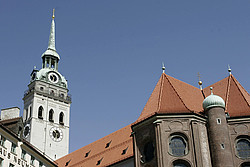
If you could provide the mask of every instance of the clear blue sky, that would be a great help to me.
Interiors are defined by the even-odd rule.
[[[0,69],[1,78],[0,97],[0,109],[17,106],[23,109],[23,93],[27,88],[33,66],[41,67],[41,56],[47,47],[51,21],[52,9],[56,8],[56,48],[61,57],[59,64],[59,72],[66,77],[73,100],[71,111],[70,136],[70,148],[71,152],[119,129],[135,121],[138,117],[149,97],[161,74],[161,63],[165,62],[167,74],[197,87],[198,80],[197,73],[199,72],[205,87],[228,76],[227,65],[230,64],[233,74],[249,93],[250,87],[250,0],[193,1],[181,0],[126,0],[121,1],[115,0],[73,0],[69,1],[63,0],[58,1],[50,0],[0,0],[0,48],[1,52]]]

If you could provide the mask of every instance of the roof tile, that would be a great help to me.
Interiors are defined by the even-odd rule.
[[[135,124],[157,113],[166,113],[170,114],[177,113],[187,113],[198,112],[202,111],[202,103],[204,99],[200,90],[199,89],[179,80],[176,79],[163,73],[144,108],[140,116],[136,122],[133,124]]]
[[[57,162],[59,167],[64,167],[68,161],[68,167],[76,167],[81,166],[92,167],[96,166],[101,167],[107,166],[126,159],[133,156],[133,146],[131,134],[131,125],[129,125],[115,132],[96,141],[71,153],[61,158],[56,161]],[[108,148],[105,148],[107,143],[111,142],[109,141],[113,141],[110,144]],[[128,148],[126,153],[122,154],[123,150],[125,149]],[[86,158],[86,153],[88,153],[89,151],[89,154]]]
[[[233,75],[230,75],[222,80],[204,89],[204,93],[206,96],[210,95],[210,91],[209,88],[212,87],[213,87],[213,93],[217,95],[218,95],[224,99],[226,106],[226,107],[225,111],[229,113],[230,117],[250,116],[250,97],[248,93],[240,84]]]

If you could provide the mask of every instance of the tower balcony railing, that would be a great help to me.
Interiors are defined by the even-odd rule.
[[[32,88],[34,89],[27,89],[24,93],[24,97],[25,97],[31,93],[36,92],[36,93],[44,95],[49,97],[56,98],[56,99],[65,101],[71,103],[72,101],[72,95],[68,93],[66,96],[64,93],[57,93],[52,90],[47,89]]]

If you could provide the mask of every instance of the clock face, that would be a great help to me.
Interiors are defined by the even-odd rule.
[[[23,135],[26,139],[29,135],[30,133],[30,124],[26,124],[23,131]]]
[[[56,127],[52,127],[50,130],[50,136],[52,139],[53,140],[57,142],[61,141],[63,138],[63,134],[61,129]]]
[[[49,73],[48,77],[49,81],[53,83],[57,83],[59,80],[59,78],[57,74],[53,72],[51,73]]]

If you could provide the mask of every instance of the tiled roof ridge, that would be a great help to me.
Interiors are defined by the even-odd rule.
[[[227,111],[228,105],[227,105],[229,97],[230,87],[230,82],[231,84],[230,80],[231,82],[231,76],[233,75],[229,75],[227,85],[226,97],[225,102],[225,111]]]
[[[157,115],[157,112],[152,112],[154,113],[149,114],[146,116],[136,120],[135,122],[130,125],[133,126],[139,123],[140,122],[141,122],[155,115]]]
[[[146,104],[145,104],[143,109],[140,114],[140,115],[136,121],[133,123],[131,124],[134,125],[137,121],[138,123],[138,120],[144,120],[144,117],[148,117],[146,116],[143,117],[144,111],[145,110],[146,110],[149,105],[149,102],[152,97],[153,97],[154,93],[154,91],[155,91],[158,84],[160,82],[159,86],[161,91],[163,76],[164,75],[161,75],[160,79],[158,81],[154,87],[154,88],[151,94],[150,95],[150,96],[146,102]],[[156,113],[159,108],[159,102],[157,103],[157,107],[156,111],[152,112],[155,113]],[[160,95],[157,97],[160,98]],[[151,115],[153,114],[149,114],[147,115]]]
[[[162,77],[160,87],[159,97],[158,100],[159,98],[158,103],[158,107],[156,111],[154,112],[157,113],[160,109],[162,97],[162,95],[164,80],[164,74],[167,75],[164,73],[160,76]],[[151,115],[151,114],[150,113],[150,115]]]
[[[176,89],[171,82],[168,77],[169,76],[165,74],[165,75],[167,79],[174,91],[177,95],[181,101],[182,103],[185,107],[185,108],[191,112],[192,112],[186,105],[179,94]],[[182,81],[181,80],[181,82],[182,82]],[[189,84],[188,83],[188,85],[189,85]]]
[[[239,84],[236,78],[232,76],[232,79],[236,85],[236,86],[241,94],[243,98],[248,105],[249,106],[250,105],[245,96],[243,95],[242,91],[243,90],[238,87],[241,86],[241,88],[243,88],[244,91],[245,90],[245,91],[249,96],[248,92]]]
[[[242,90],[249,95],[250,95],[246,90],[239,82],[232,74],[232,77],[237,85],[243,89],[239,89]]]
[[[121,128],[122,129],[119,129],[113,132],[112,133],[100,138],[97,140],[82,147],[66,155],[67,156],[73,154],[77,152],[81,152],[81,149],[85,148],[85,147],[94,145],[102,140],[103,140],[109,137],[115,135],[113,134],[117,133],[122,130],[128,127],[131,127],[131,124],[130,124],[126,126]],[[62,159],[60,158],[61,159],[56,159],[58,160]],[[62,158],[64,158],[63,156]]]
[[[124,144],[128,143],[132,141],[132,138],[129,139],[121,143],[109,148],[110,149],[106,149],[103,151],[98,153],[91,156],[90,157],[76,163],[70,166],[73,167],[80,164],[84,163],[84,162],[92,159],[101,155],[106,152],[108,152]]]

